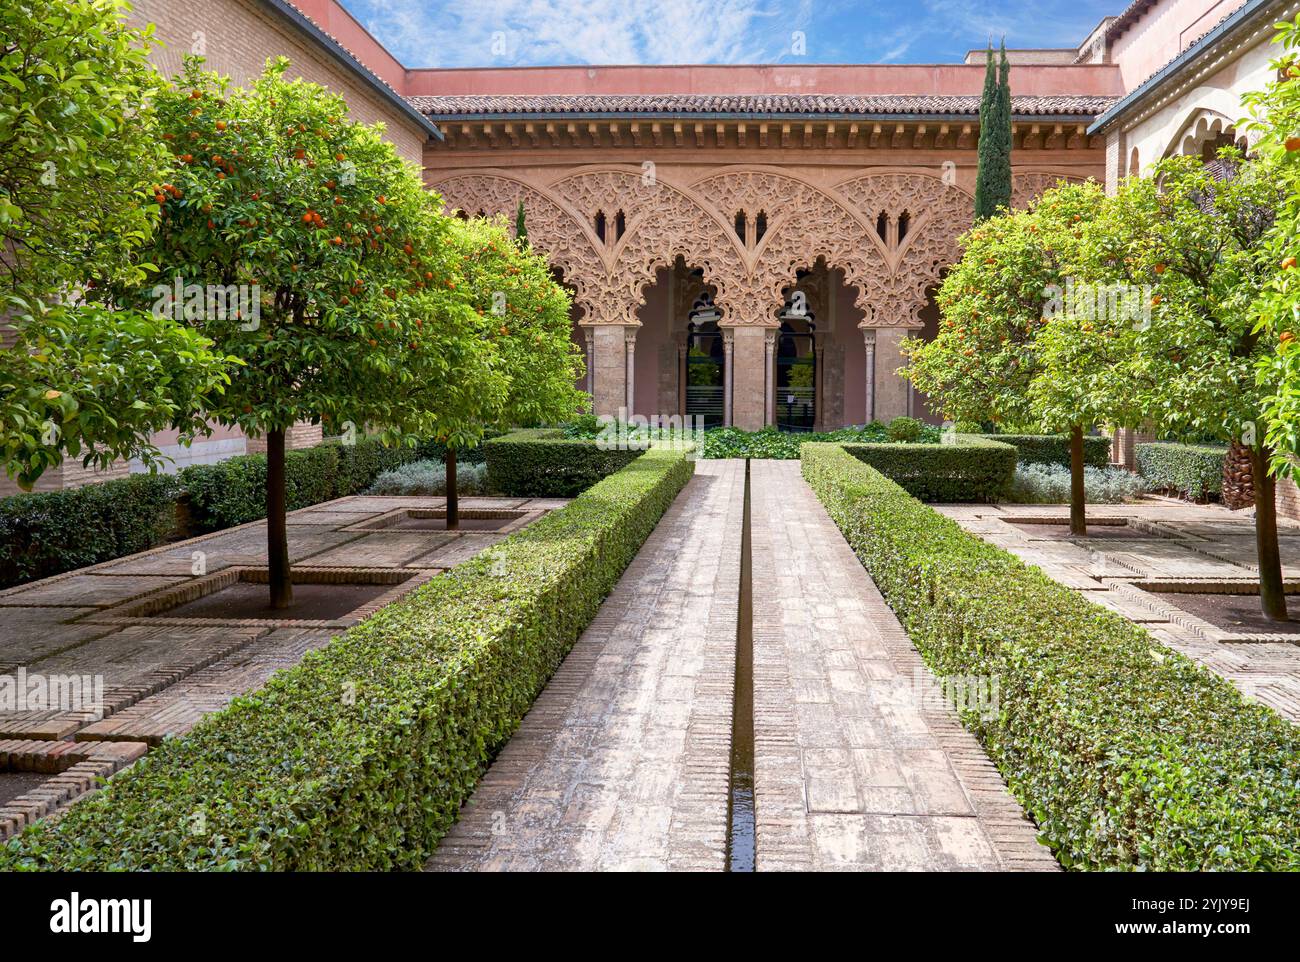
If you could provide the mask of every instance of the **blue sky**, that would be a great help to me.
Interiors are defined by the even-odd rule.
[[[966,51],[1004,34],[1013,47],[1075,46],[1104,15],[1120,12],[1128,0],[895,0],[507,0],[342,0],[345,6],[408,67],[425,67],[640,63],[846,63],[859,62],[936,63],[960,61]],[[795,52],[798,31],[804,37],[804,54]]]

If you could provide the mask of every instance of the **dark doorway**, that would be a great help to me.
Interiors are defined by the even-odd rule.
[[[810,321],[797,321],[785,320],[781,325],[776,347],[775,418],[779,430],[806,432],[814,430],[816,415],[816,386],[817,382],[815,336],[815,325]]]
[[[722,334],[717,322],[722,315],[706,292],[694,304],[687,327],[687,340],[685,362],[685,415],[700,417],[705,428],[724,424],[725,357]]]

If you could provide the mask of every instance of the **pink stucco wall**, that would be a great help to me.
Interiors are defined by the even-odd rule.
[[[983,65],[946,65],[787,65],[546,67],[421,69],[407,71],[404,95],[481,95],[500,94],[617,95],[662,94],[762,95],[790,94],[859,95],[980,95],[985,71]],[[1068,66],[1019,65],[1011,71],[1012,91],[1019,95],[1085,95],[1114,96],[1122,94],[1118,72],[1109,64]]]
[[[1112,40],[1111,59],[1117,65],[1126,91],[1134,89],[1212,28],[1221,20],[1243,4],[1246,0],[1160,0],[1137,21]]]

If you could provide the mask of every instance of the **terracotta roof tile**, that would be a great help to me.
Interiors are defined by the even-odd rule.
[[[795,115],[978,115],[979,96],[931,96],[891,95],[869,96],[810,95],[664,95],[505,95],[415,96],[407,100],[432,120],[491,115],[625,114],[653,116],[692,114]],[[1012,109],[1015,116],[1098,116],[1111,106],[1117,98],[1092,96],[1013,96]]]

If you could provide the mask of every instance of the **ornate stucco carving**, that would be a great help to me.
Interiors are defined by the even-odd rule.
[[[1030,202],[1044,192],[1056,186],[1061,181],[1072,183],[1082,183],[1084,178],[1072,175],[1050,171],[1018,171],[1013,173],[1012,190],[1012,208],[1023,209],[1028,207]]]
[[[560,173],[516,175],[497,170],[452,172],[432,182],[451,208],[512,216],[520,199],[526,206],[530,241],[551,256],[575,291],[584,324],[637,324],[636,313],[658,270],[681,256],[689,266],[704,270],[703,282],[713,289],[724,327],[749,325],[774,326],[784,290],[794,284],[799,268],[810,268],[822,257],[857,289],[856,305],[865,313],[862,327],[918,327],[929,289],[958,255],[956,240],[971,224],[973,202],[970,194],[938,175],[911,169],[868,170],[826,187],[771,166],[727,166],[687,183],[674,182],[629,165],[592,165]],[[1014,202],[1020,205],[1061,178],[1079,179],[1047,170],[1015,173]],[[754,226],[760,212],[765,226],[761,238]],[[737,233],[737,215],[743,213],[746,229]],[[597,230],[597,215],[602,215],[603,238]]]

